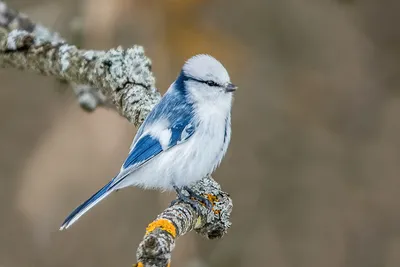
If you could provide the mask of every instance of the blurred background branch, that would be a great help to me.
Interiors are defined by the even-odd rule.
[[[161,97],[154,85],[154,80],[151,70],[151,61],[144,55],[143,47],[137,46],[125,50],[120,47],[106,51],[80,50],[76,46],[70,45],[56,33],[50,31],[44,27],[31,21],[27,16],[11,9],[4,2],[0,0],[0,66],[17,68],[55,77],[72,85],[81,105],[85,110],[92,111],[98,106],[109,104],[109,98],[123,117],[138,126]],[[150,224],[143,241],[140,245],[137,253],[138,263],[147,266],[166,266],[170,261],[170,255],[174,247],[175,239],[194,229],[208,238],[221,238],[230,226],[229,218],[232,208],[232,202],[229,197],[212,178],[208,177],[197,183],[193,188],[195,192],[209,197],[213,204],[213,211],[202,208],[200,214],[196,213],[190,205],[182,203],[177,203],[163,212],[156,221]],[[161,222],[168,221],[168,228]]]

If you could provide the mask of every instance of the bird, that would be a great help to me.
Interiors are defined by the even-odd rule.
[[[153,189],[163,191],[176,191],[179,200],[194,205],[193,198],[203,202],[209,209],[211,203],[205,198],[198,195],[190,189],[191,185],[211,174],[220,164],[227,151],[231,137],[231,112],[233,100],[233,93],[239,88],[231,82],[228,72],[221,62],[210,55],[204,54],[198,54],[186,60],[178,76],[161,99],[150,112],[138,130],[131,145],[127,158],[123,163],[118,174],[107,184],[91,197],[75,209],[62,223],[60,230],[67,229],[89,210],[113,192],[126,187],[135,186],[145,189]]]

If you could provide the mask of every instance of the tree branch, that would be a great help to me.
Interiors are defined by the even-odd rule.
[[[82,50],[69,44],[58,35],[33,22],[26,16],[8,8],[4,2],[0,0],[0,66],[17,68],[55,77],[71,84],[82,106],[89,110],[95,109],[98,105],[111,102],[115,105],[119,113],[137,126],[142,122],[154,106],[162,98],[155,88],[155,80],[151,71],[151,62],[145,55],[142,47],[136,46],[126,49],[120,47],[106,51]],[[193,191],[208,198],[213,204],[212,212],[204,207],[200,209],[199,214],[189,205],[185,203],[178,203],[162,212],[147,228],[146,233],[137,251],[138,266],[167,266],[170,261],[172,252],[177,238],[193,230],[210,239],[219,238],[223,236],[231,224],[229,219],[232,208],[232,201],[229,197],[210,176],[200,181],[192,187]]]
[[[138,263],[136,267],[146,266],[147,267],[169,266],[172,251],[175,245],[175,240],[179,237],[193,230],[205,237],[211,239],[221,238],[227,231],[231,224],[229,220],[230,214],[232,210],[232,201],[227,193],[221,191],[220,185],[209,176],[200,181],[191,188],[194,192],[205,196],[212,202],[214,210],[210,211],[203,206],[199,214],[189,205],[185,203],[178,203],[163,211],[157,218],[157,219],[148,225],[143,241],[141,242],[137,251],[137,255]]]
[[[24,15],[8,8],[5,3],[0,1],[0,26],[3,30],[0,37],[0,66],[34,71],[46,75],[50,75],[75,85],[75,91],[84,99],[90,99],[86,106],[89,111],[91,106],[97,106],[98,101],[106,98],[115,104],[120,113],[136,125],[143,121],[146,115],[159,100],[161,95],[154,88],[155,80],[150,69],[151,62],[144,54],[143,47],[137,46],[124,50],[120,47],[107,51],[81,50],[62,39],[57,33],[53,33],[39,24],[35,24]],[[103,94],[88,97],[89,92],[100,92]],[[85,90],[89,87],[97,88],[100,90]]]
[[[18,12],[7,7],[7,6],[4,2],[0,1],[0,27],[9,32],[13,30],[23,30],[27,32],[32,33],[37,37],[41,39],[46,40],[53,42],[64,42],[64,40],[60,37],[58,33],[52,32],[46,28],[39,24],[33,22],[24,14]],[[111,106],[106,97],[98,90],[85,85],[72,84],[75,93],[78,98],[78,101],[82,108],[87,111],[92,111],[98,106],[110,107]]]
[[[151,62],[145,55],[142,47],[136,46],[125,50],[120,47],[107,51],[81,50],[63,41],[43,39],[27,31],[15,29],[9,32],[0,32],[0,66],[34,71],[46,75],[51,75],[74,84],[81,84],[97,88],[114,103],[121,114],[136,125],[142,122],[147,114],[160,99],[160,94],[154,89],[154,78],[150,70]]]

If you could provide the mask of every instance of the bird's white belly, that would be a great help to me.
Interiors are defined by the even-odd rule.
[[[191,138],[187,141],[163,152],[143,166],[129,175],[117,188],[122,188],[128,186],[139,186],[145,188],[151,188],[165,190],[172,190],[174,185],[179,187],[188,186],[201,179],[212,172],[218,163],[222,153],[222,149],[224,141],[225,127],[225,120],[216,120],[214,117],[214,120],[201,123]]]

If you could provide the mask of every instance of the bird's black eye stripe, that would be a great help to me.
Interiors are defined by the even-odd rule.
[[[210,86],[218,87],[220,85],[216,83],[210,80],[208,81],[203,82]]]
[[[209,80],[202,80],[191,77],[187,77],[187,80],[191,80],[196,81],[198,82],[207,84],[208,86],[217,87],[221,87],[221,85],[213,81]]]

